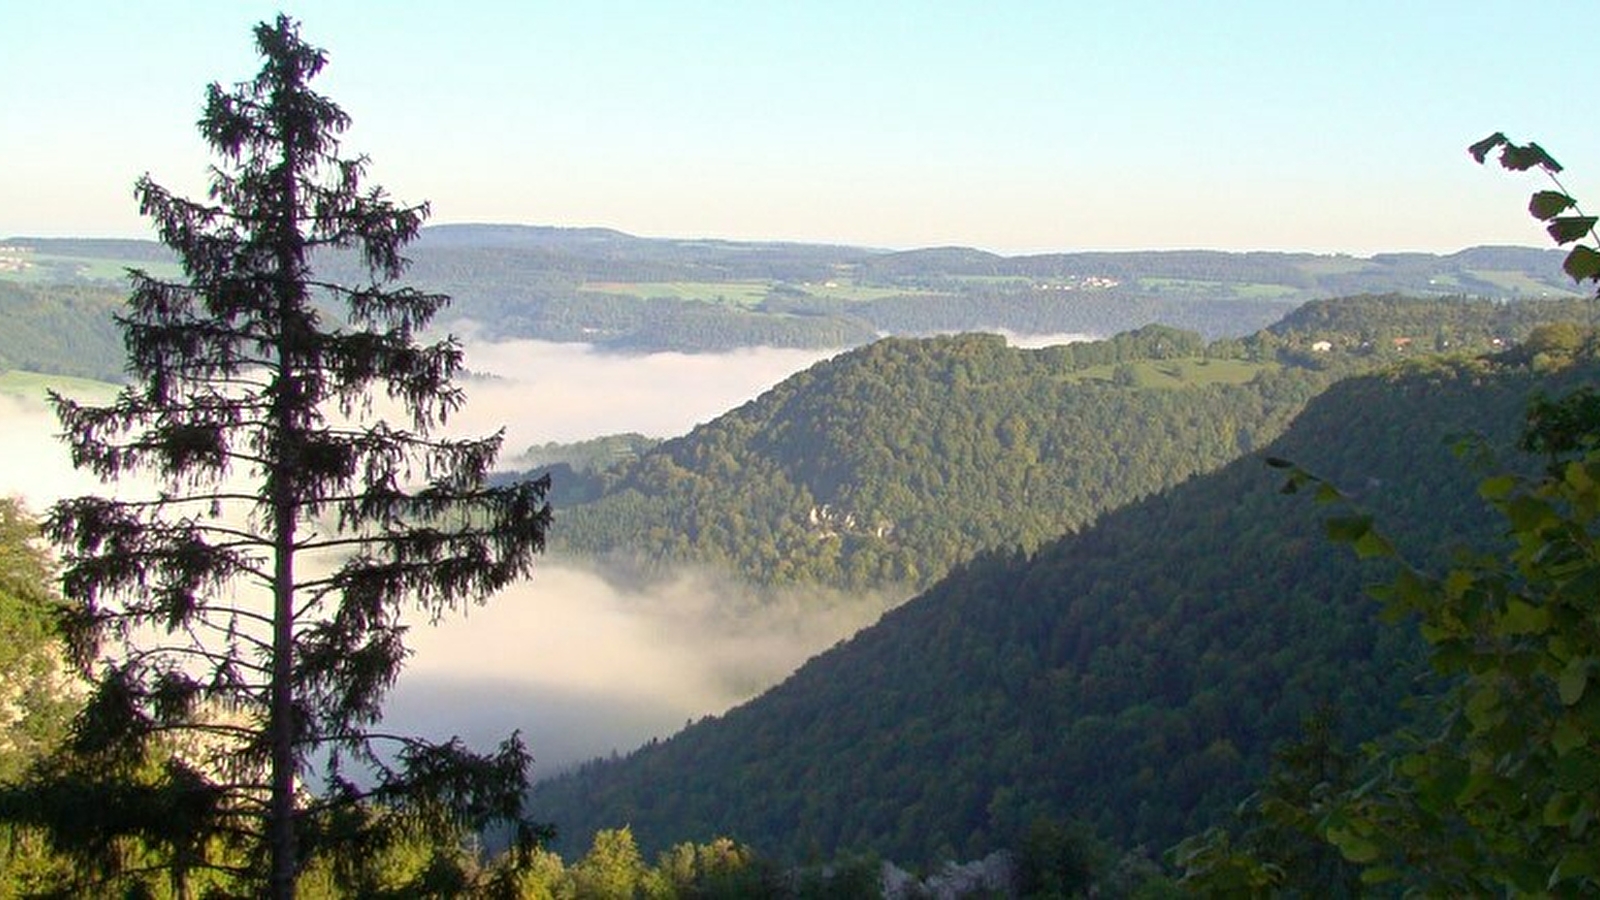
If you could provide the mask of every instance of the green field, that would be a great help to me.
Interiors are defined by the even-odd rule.
[[[1318,256],[1295,261],[1296,267],[1312,276],[1339,275],[1362,272],[1376,267],[1370,260],[1343,255],[1333,255],[1331,256]]]
[[[865,302],[893,296],[903,296],[936,295],[940,292],[914,288],[878,285],[864,285],[843,279],[817,283],[809,282],[798,286],[812,296],[839,299],[849,302]]]
[[[1469,270],[1470,275],[1493,284],[1513,294],[1532,297],[1545,296],[1578,296],[1577,292],[1556,287],[1535,279],[1520,271],[1492,270]]]
[[[121,387],[111,383],[62,375],[53,375],[20,370],[0,371],[0,395],[31,401],[43,401],[49,388],[80,402],[93,403],[109,402]]]
[[[733,281],[729,282],[587,282],[579,287],[582,291],[630,296],[645,300],[662,298],[691,301],[700,301],[747,308],[756,306],[766,298],[772,282],[764,281]]]
[[[1298,289],[1284,284],[1214,281],[1168,277],[1143,277],[1136,280],[1140,290],[1168,295],[1266,300],[1292,297],[1299,293]]]
[[[63,256],[28,252],[24,254],[6,254],[4,258],[10,260],[20,259],[25,263],[20,269],[0,265],[0,279],[28,283],[54,283],[84,281],[108,281],[126,284],[129,268],[139,268],[158,278],[177,278],[182,272],[176,263],[91,257]]]
[[[1153,388],[1173,388],[1217,384],[1245,384],[1261,372],[1276,365],[1224,359],[1187,358],[1167,360],[1142,360],[1124,364],[1095,366],[1073,373],[1072,380],[1086,380],[1113,381],[1116,369],[1124,365],[1133,372],[1136,384],[1140,387]]]

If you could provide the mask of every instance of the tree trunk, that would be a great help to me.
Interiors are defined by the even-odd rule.
[[[295,759],[294,755],[295,737],[293,677],[294,594],[293,581],[295,510],[292,500],[281,496],[288,491],[282,480],[276,488],[274,500],[276,559],[274,578],[273,652],[270,701],[271,791],[269,812],[270,880],[271,897],[288,900],[294,897],[297,868],[294,820]]]

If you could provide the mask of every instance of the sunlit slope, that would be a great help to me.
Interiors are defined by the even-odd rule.
[[[701,722],[672,739],[539,787],[534,807],[580,849],[594,828],[629,825],[647,848],[726,833],[788,859],[831,858],[844,851],[874,851],[905,863],[972,857],[1015,842],[1036,816],[1082,820],[1105,839],[1159,850],[1225,815],[1262,775],[1269,750],[1320,703],[1333,703],[1356,738],[1388,729],[1419,671],[1417,647],[1405,629],[1378,626],[1361,588],[1379,575],[1324,539],[1322,521],[1330,510],[1279,492],[1283,477],[1252,456],[1111,513],[1080,534],[1049,544],[1032,556],[999,553],[966,565],[852,640],[816,658],[777,688],[718,719]],[[1317,398],[1267,452],[1292,459],[1350,489],[1411,551],[1426,557],[1459,540],[1487,541],[1472,468],[1447,450],[1461,433],[1484,432],[1505,448],[1528,396],[1600,378],[1593,364],[1556,374],[1470,363],[1434,364],[1344,380]]]
[[[650,569],[690,563],[716,566],[760,582],[858,586],[925,585],[981,550],[1038,544],[1084,526],[1110,509],[1216,468],[1272,440],[1312,396],[1345,374],[1433,352],[1485,352],[1523,337],[1540,322],[1590,319],[1593,302],[1557,301],[1511,303],[1378,295],[1307,303],[1271,328],[1243,339],[1203,342],[1197,334],[1153,325],[1106,340],[1034,349],[1013,348],[996,336],[974,334],[924,339],[887,339],[816,365],[702,427],[592,476],[558,477],[556,546],[563,552],[624,558]]]
[[[764,583],[812,582],[861,587],[891,584],[924,585],[983,548],[1030,546],[1086,524],[1106,510],[1227,462],[1272,438],[1309,397],[1333,379],[1329,372],[1247,359],[1211,359],[1198,335],[1152,326],[1108,341],[1030,350],[1010,347],[997,335],[883,340],[800,372],[753,401],[596,479],[586,492],[600,499],[560,508],[557,547],[571,553],[638,556],[648,565],[712,564]]]

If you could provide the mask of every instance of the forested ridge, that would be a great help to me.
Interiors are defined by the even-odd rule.
[[[121,308],[127,292],[102,285],[54,285],[48,287],[0,280],[0,320],[6,323],[0,330],[0,372],[13,369],[116,381],[122,376],[122,343],[111,316]]]
[[[591,479],[602,499],[561,510],[560,546],[576,553],[644,555],[649,564],[696,562],[717,565],[762,582],[813,582],[855,587],[926,583],[981,549],[1020,544],[1029,547],[1086,523],[1105,510],[1230,460],[1272,437],[1305,400],[1332,379],[1323,372],[1205,360],[1198,335],[1152,327],[1109,341],[1029,350],[1011,348],[994,335],[885,340],[796,374],[756,400]],[[1218,373],[1217,383],[1177,382],[1168,389],[1115,381],[1116,366],[1152,365],[1185,359],[1195,374]]]
[[[1403,719],[1399,704],[1424,674],[1420,643],[1408,630],[1377,625],[1375,605],[1361,593],[1377,570],[1327,545],[1320,508],[1281,495],[1282,476],[1253,455],[1101,517],[1093,526],[1028,554],[1004,551],[979,557],[754,701],[616,761],[600,762],[536,787],[534,802],[579,847],[594,829],[629,824],[645,849],[727,833],[789,860],[869,850],[903,862],[975,858],[996,847],[1016,846],[1029,822],[1041,817],[1078,821],[1120,846],[1160,849],[1223,816],[1264,772],[1271,747],[1297,733],[1303,719],[1324,703],[1340,710],[1348,740],[1387,732]],[[1593,382],[1600,372],[1592,361],[1555,373],[1528,366],[1526,355],[1493,361],[1435,359],[1341,381],[1311,403],[1288,431],[1266,448],[1347,487],[1413,557],[1438,561],[1457,542],[1494,543],[1473,487],[1477,472],[1447,449],[1461,434],[1483,433],[1494,448],[1509,448],[1529,396]]]
[[[816,583],[855,588],[889,585],[926,586],[954,565],[983,550],[1019,546],[1028,549],[1087,524],[1106,511],[1227,463],[1273,439],[1310,398],[1343,375],[1437,349],[1485,352],[1523,338],[1540,322],[1592,317],[1594,303],[1580,300],[1513,303],[1379,295],[1309,303],[1273,327],[1239,341],[1206,342],[1194,333],[1155,325],[1098,341],[1031,349],[1010,348],[999,336],[973,334],[925,339],[887,339],[814,366],[687,435],[620,456],[612,466],[595,466],[592,454],[576,447],[574,457],[589,460],[586,473],[552,470],[560,523],[555,545],[563,551],[662,569],[688,562],[717,566],[763,583]]]
[[[1209,339],[1250,335],[1310,299],[1397,291],[1420,296],[1464,295],[1499,299],[1574,296],[1556,250],[1481,246],[1450,254],[1379,254],[1368,258],[1304,253],[1188,251],[1094,252],[1004,256],[963,247],[895,251],[828,245],[636,237],[609,229],[498,225],[452,225],[427,228],[410,254],[418,287],[450,294],[455,304],[441,325],[496,340],[525,338],[584,343],[619,352],[714,351],[753,346],[832,348],[859,346],[885,334],[912,335],[982,330],[1107,336],[1155,322],[1198,332]],[[0,249],[30,264],[19,272],[41,282],[123,286],[122,267],[171,267],[171,257],[153,242],[17,238]],[[323,254],[316,264],[324,277],[337,282],[359,273],[359,261],[347,255]]]

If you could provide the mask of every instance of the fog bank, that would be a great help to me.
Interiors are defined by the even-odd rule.
[[[782,680],[805,660],[870,624],[904,596],[884,594],[850,595],[817,589],[756,589],[708,571],[687,570],[643,587],[624,587],[569,562],[541,565],[532,579],[497,595],[486,605],[407,636],[414,653],[386,708],[386,721],[401,731],[439,737],[457,734],[482,747],[520,728],[538,762],[539,777],[592,756],[628,751],[652,737],[670,735],[690,720],[724,711]]]
[[[622,587],[576,565],[543,560],[532,579],[434,627],[417,620],[407,640],[414,651],[386,708],[392,728],[439,738],[457,734],[483,748],[521,728],[543,775],[574,761],[635,747],[651,737],[671,734],[689,720],[720,712],[777,682],[809,657],[871,622],[899,597],[850,597],[822,591],[759,592],[716,573],[688,570],[645,587]],[[735,407],[832,352],[756,349],[720,354],[610,355],[579,345],[521,341],[466,344],[466,365],[480,377],[462,380],[468,402],[444,429],[453,436],[479,436],[507,428],[502,459],[511,459],[530,445],[632,431],[660,437],[676,436]],[[60,428],[43,399],[0,395],[0,495],[20,496],[36,514],[63,497],[112,491],[92,476],[72,469],[66,446],[54,437]],[[128,481],[117,492],[137,491],[147,486]]]
[[[588,345],[522,340],[492,343],[468,342],[466,364],[479,377],[462,381],[469,403],[451,422],[451,433],[484,434],[504,426],[508,431],[503,453],[514,456],[533,444],[573,441],[633,431],[661,439],[680,435],[753,398],[793,374],[840,351],[755,348],[713,354],[657,353],[625,356],[598,352]]]

